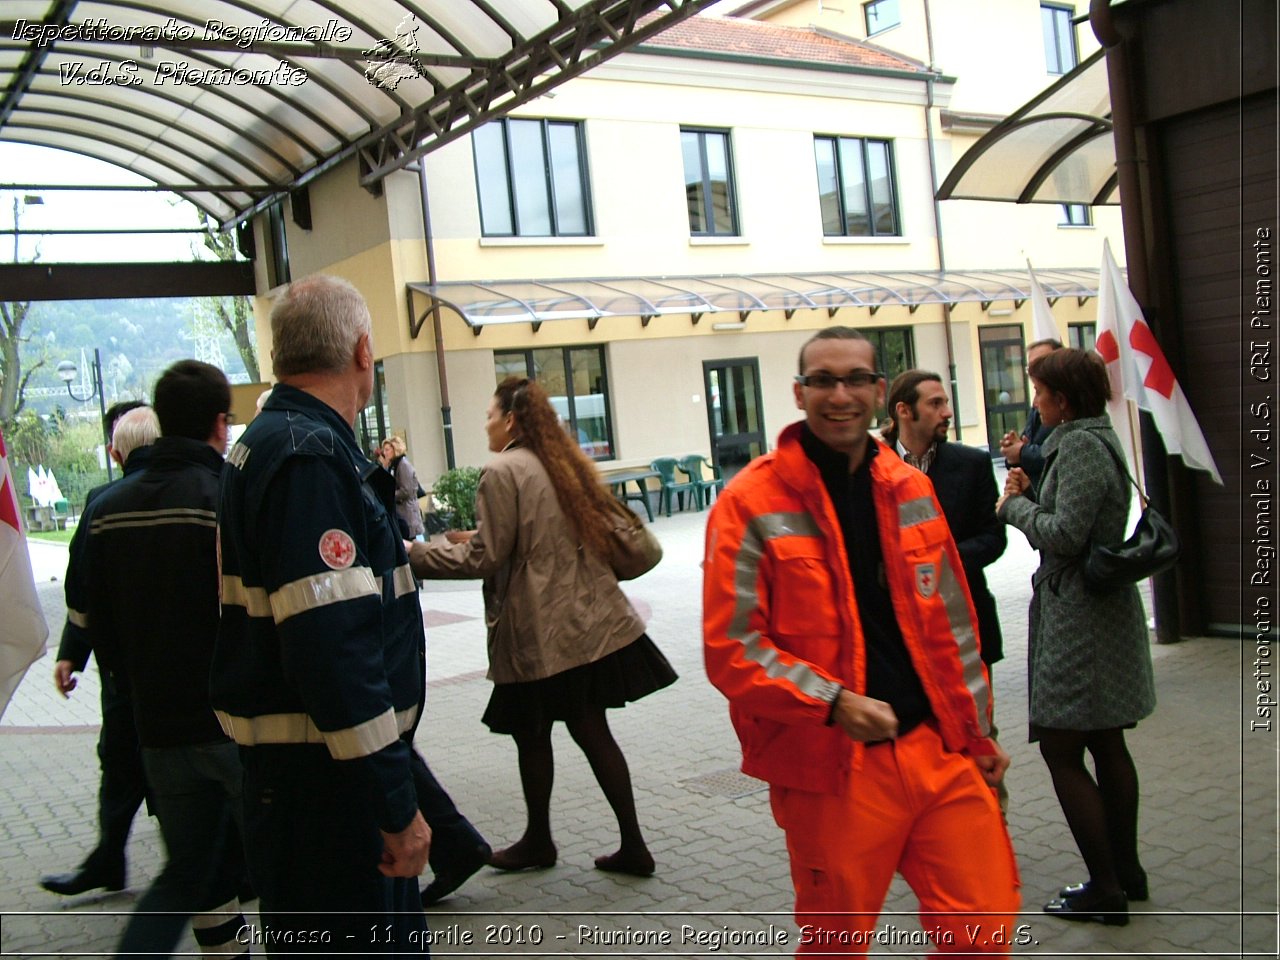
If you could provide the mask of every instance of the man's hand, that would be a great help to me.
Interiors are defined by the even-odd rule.
[[[384,846],[379,870],[384,876],[410,878],[418,876],[426,866],[430,847],[431,831],[420,812],[415,812],[414,818],[404,830],[393,834],[382,831]]]
[[[985,782],[994,789],[1002,781],[1005,773],[1010,764],[1010,759],[1008,755],[998,743],[993,740],[992,743],[996,752],[992,755],[975,756],[974,760]]]
[[[1008,464],[1017,466],[1020,462],[1020,453],[1024,443],[1020,435],[1010,430],[1002,439],[1000,444],[1001,452]]]
[[[55,663],[54,676],[55,687],[64,699],[77,687],[78,681],[73,675],[74,665],[71,660],[59,660]]]
[[[897,736],[898,720],[892,708],[888,703],[856,694],[843,688],[839,693],[833,713],[834,722],[839,725],[850,738],[856,741],[874,742],[892,739]]]

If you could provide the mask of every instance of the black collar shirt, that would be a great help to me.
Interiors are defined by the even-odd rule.
[[[851,475],[848,469],[848,457],[821,442],[805,425],[800,442],[807,456],[818,468],[841,529],[866,647],[866,696],[890,703],[899,721],[899,735],[904,734],[931,716],[932,710],[899,628],[888,587],[872,491],[871,463],[879,451],[879,445],[869,438],[865,459]]]

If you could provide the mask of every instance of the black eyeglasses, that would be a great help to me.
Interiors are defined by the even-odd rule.
[[[795,379],[797,383],[814,389],[826,391],[834,390],[837,384],[843,384],[847,389],[863,388],[873,385],[882,378],[882,374],[875,371],[856,370],[844,375],[839,376],[828,373],[817,373],[809,375],[798,375]]]
[[[235,414],[229,411],[223,414],[227,424],[231,425],[235,423],[237,418]]]

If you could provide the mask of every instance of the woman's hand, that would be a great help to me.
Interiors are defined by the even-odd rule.
[[[998,500],[995,507],[997,515],[1011,496],[1020,496],[1030,488],[1031,484],[1029,477],[1021,468],[1015,467],[1009,470],[1006,480],[1003,494]]]
[[[469,542],[476,534],[475,530],[460,531],[458,530],[450,530],[445,532],[445,536],[449,543],[454,544]]]
[[[1005,482],[1005,491],[1006,496],[1020,495],[1030,488],[1031,484],[1029,477],[1022,468],[1017,467],[1010,469]]]

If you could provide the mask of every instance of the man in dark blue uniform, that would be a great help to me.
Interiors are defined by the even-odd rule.
[[[97,656],[102,719],[97,749],[101,771],[98,799],[99,842],[76,871],[43,876],[39,883],[48,891],[63,895],[75,895],[101,887],[111,891],[123,889],[126,883],[126,847],[134,817],[145,799],[146,783],[131,704],[121,677]],[[54,670],[55,689],[66,699],[78,686],[75,674],[84,672],[93,649],[87,626],[88,584],[87,547],[92,505],[112,484],[104,484],[91,489],[70,547],[65,586],[67,613]],[[150,445],[159,437],[159,426],[154,413],[143,401],[123,401],[107,409],[108,454],[120,467],[125,478],[145,467]]]
[[[431,833],[419,810],[411,764],[411,746],[425,691],[424,632],[417,594],[395,521],[393,479],[359,450],[352,425],[373,391],[374,362],[370,315],[361,295],[347,282],[321,275],[293,283],[272,310],[273,364],[278,383],[259,414],[229,454],[219,513],[223,613],[212,674],[212,703],[224,728],[239,744],[244,769],[245,843],[251,881],[259,894],[265,944],[281,951],[416,954],[426,926],[415,880],[427,862]]]
[[[219,617],[216,550],[216,509],[230,417],[231,389],[221,369],[195,360],[182,360],[169,367],[156,382],[154,403],[162,434],[153,446],[146,469],[110,486],[90,509],[88,627],[95,651],[123,676],[132,705],[151,800],[165,844],[166,865],[138,903],[118,947],[120,955],[168,955],[179,942],[190,915],[201,950],[238,951],[236,934],[244,925],[237,896],[243,864],[235,818],[239,810],[241,773],[237,748],[224,735],[208,701],[208,678]]]

